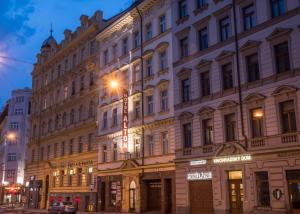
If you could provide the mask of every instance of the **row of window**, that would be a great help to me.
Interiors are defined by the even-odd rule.
[[[145,155],[151,157],[149,156],[160,155],[155,153],[155,145],[154,136],[152,135],[146,135],[145,138],[146,142],[145,147],[145,151],[146,151]],[[164,155],[169,153],[168,132],[166,131],[160,133],[160,145],[156,145],[161,147],[161,152],[160,154]],[[125,159],[132,158],[139,158],[141,154],[141,143],[139,138],[135,138],[133,141],[133,150],[132,154],[126,154],[125,152]],[[117,143],[113,143],[112,148],[112,161],[116,161],[121,158],[118,155],[118,145]],[[107,145],[104,144],[102,147],[102,162],[108,162],[108,150]]]
[[[255,8],[253,3],[252,3],[242,8],[242,14],[243,26],[245,31],[249,30],[255,26],[256,24],[255,12]],[[232,26],[229,13],[227,16],[223,16],[218,22],[219,41],[224,41],[228,39],[232,36]],[[206,26],[198,30],[198,50],[200,51],[210,47],[208,25]],[[271,0],[271,5],[273,17],[275,17],[283,14],[284,10],[284,0]],[[189,46],[189,40],[188,35],[184,37],[179,39],[180,55],[182,57],[186,57],[190,55]],[[187,1],[185,0],[181,0],[179,3],[180,12],[183,16],[187,16],[187,5],[186,7]],[[207,3],[201,3],[202,5]]]
[[[77,93],[79,92],[83,92],[86,88],[87,89],[86,83],[86,79],[85,75],[81,75],[79,81],[79,85],[76,80],[73,80],[71,83],[70,88],[69,86],[65,86],[64,85],[63,90],[58,89],[54,92],[52,93],[48,93],[43,100],[42,107],[44,110],[53,105],[67,99],[68,97],[73,96]],[[89,82],[88,86],[91,87],[95,86],[94,85],[94,74],[95,73],[91,72],[89,74]],[[38,110],[37,107],[36,110]]]
[[[52,187],[56,187],[56,186],[59,181],[59,187],[61,187],[65,186],[65,184],[68,186],[72,186],[74,182],[73,181],[75,177],[76,176],[77,176],[77,186],[82,186],[83,184],[83,180],[85,180],[85,182],[86,186],[90,186],[92,183],[92,178],[93,180],[92,174],[89,170],[88,168],[85,174],[82,169],[83,168],[77,168],[76,171],[77,171],[77,175],[75,175],[75,174],[74,170],[69,170],[69,174],[65,174],[65,170],[61,170],[58,176],[53,176]],[[65,177],[67,177],[67,183],[65,183],[66,179],[65,181]]]
[[[59,129],[64,128],[68,125],[72,125],[76,123],[76,122],[80,122],[95,117],[95,112],[96,108],[95,107],[95,103],[91,100],[88,107],[88,111],[86,111],[86,109],[84,105],[80,105],[77,112],[73,107],[70,111],[69,115],[65,112],[56,115],[54,119],[50,118],[47,123],[47,127],[46,125],[46,121],[42,122],[40,132],[41,130],[41,135],[46,135],[46,133],[50,133],[56,130],[61,130]],[[35,125],[34,124],[32,133],[33,133],[32,137],[37,137],[37,126]],[[67,124],[67,118],[69,118],[69,122]]]
[[[63,73],[75,68],[79,63],[83,61],[87,58],[88,54],[91,55],[95,54],[96,50],[96,41],[92,40],[89,45],[89,54],[87,48],[83,47],[79,51],[78,49],[79,54],[74,52],[72,56],[67,58],[62,62],[55,67],[57,68],[53,68],[49,70],[46,74],[44,74],[42,83],[44,83],[40,85],[41,88],[43,84],[47,85],[50,81],[56,80],[55,79],[60,77]],[[34,84],[34,88],[37,89],[39,86],[39,82],[38,78],[35,78]]]
[[[180,20],[188,17],[190,12],[189,11],[189,4],[193,4],[194,11],[198,9],[205,9],[205,7],[208,7],[210,0],[195,0],[191,1],[187,0],[179,0],[178,3],[178,19]],[[242,14],[243,24],[244,30],[247,30],[251,28],[255,23],[254,15],[255,13],[254,5],[250,4],[242,8]],[[270,0],[269,3],[270,8],[271,12],[271,16],[272,18],[283,15],[285,11],[285,0]]]
[[[66,155],[71,155],[75,153],[75,142],[73,137],[72,139],[70,139],[68,143],[65,141],[60,142],[62,143],[55,143],[52,145],[43,146],[40,148],[39,155],[39,160],[49,160],[51,156],[51,152],[53,154],[53,158],[60,157],[62,157]],[[84,144],[87,144],[87,151],[92,151],[93,147],[92,141],[93,139],[93,135],[91,132],[87,137],[87,141],[84,141],[84,137],[79,135],[77,145],[77,153],[81,153],[84,152]],[[35,157],[35,149],[33,149],[32,152],[31,160],[32,162],[36,160]]]
[[[154,97],[153,95],[149,95],[145,97],[145,110],[146,116],[151,116],[155,114]],[[166,89],[161,91],[160,92],[160,112],[166,112],[169,110],[168,95],[168,90]],[[140,100],[136,100],[134,101],[133,102],[133,120],[136,120],[141,118],[141,102]],[[119,126],[117,125],[119,124],[118,117],[118,111],[117,107],[112,109],[111,118],[111,127]],[[108,117],[108,111],[104,111],[102,115],[102,129],[104,129],[108,128],[108,122],[109,124]]]
[[[129,44],[128,37],[126,37],[122,39],[121,48],[121,54],[118,53],[118,48],[117,44],[112,45],[111,54],[109,54],[109,50],[107,49],[103,51],[103,65],[107,65],[110,61],[113,61],[120,57],[120,56],[127,55],[129,51]],[[150,22],[146,23],[143,37],[144,41],[147,41],[152,39],[154,34],[152,22],[151,24],[151,20]],[[158,30],[157,34],[160,34],[166,32],[167,28],[166,16],[164,14],[159,17],[158,22]],[[138,48],[139,47],[141,42],[140,33],[139,31],[135,31],[133,34],[132,49]],[[108,56],[111,55],[111,57]]]
[[[290,62],[288,42],[284,42],[273,46],[274,57],[274,61],[276,65],[276,71],[278,74],[291,70]],[[257,52],[245,56],[245,67],[247,82],[253,82],[261,79],[262,76],[259,64],[259,58]],[[220,65],[221,81],[222,89],[226,90],[234,88],[234,79],[233,66],[232,62]],[[211,83],[212,85],[211,77],[211,73],[208,69],[207,71],[202,71],[199,77],[200,91],[200,96],[207,96],[211,94]],[[184,102],[190,101],[192,99],[191,94],[191,77],[181,79],[181,101]]]
[[[294,100],[289,100],[279,103],[280,118],[282,133],[289,133],[297,131],[296,118]],[[258,138],[263,137],[265,132],[264,127],[264,119],[265,121],[263,110],[261,107],[250,109],[249,115],[250,121],[250,132],[252,138]],[[224,114],[223,123],[225,138],[224,140],[227,142],[236,141],[238,136],[237,129],[237,117],[236,113]],[[209,145],[213,144],[214,140],[213,118],[207,118],[201,121],[202,131],[201,129],[203,145]],[[192,122],[182,124],[183,148],[190,148],[193,146],[192,137]]]

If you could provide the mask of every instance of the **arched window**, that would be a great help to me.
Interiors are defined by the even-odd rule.
[[[70,124],[73,124],[75,119],[75,112],[73,108],[70,113]]]
[[[136,184],[134,180],[132,180],[129,187],[129,205],[130,211],[135,211],[136,207],[135,209],[136,199]]]

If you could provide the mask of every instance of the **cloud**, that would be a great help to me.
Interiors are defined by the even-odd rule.
[[[9,44],[16,42],[20,44],[26,43],[27,38],[32,36],[35,32],[34,28],[30,27],[27,23],[31,14],[35,11],[31,0],[7,0],[5,1],[1,1],[0,14],[0,27],[1,25],[0,32],[1,38],[0,42],[5,42]]]

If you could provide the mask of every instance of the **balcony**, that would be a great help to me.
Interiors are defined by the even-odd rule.
[[[247,151],[252,152],[260,152],[266,150],[271,150],[286,149],[298,146],[300,147],[300,141],[298,140],[300,137],[300,132],[295,132],[291,133],[288,133],[256,138],[252,138],[248,139],[248,146]],[[228,143],[224,142],[207,145],[200,146],[188,148],[182,148],[176,150],[176,159],[186,158],[205,157],[214,156],[217,150],[223,145],[238,144],[244,147],[246,143],[242,140],[238,141]]]
[[[264,149],[272,149],[283,148],[292,147],[296,145],[300,145],[300,142],[298,141],[300,133],[300,132],[291,132],[293,133],[288,133],[276,135],[268,136],[264,137],[256,138],[249,139],[249,150],[254,150],[252,151],[259,149],[257,150]]]

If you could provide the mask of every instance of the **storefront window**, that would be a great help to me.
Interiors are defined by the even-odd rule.
[[[116,205],[117,189],[117,182],[111,182],[110,185],[110,204],[111,206],[115,206]]]
[[[256,179],[257,195],[258,205],[261,206],[270,206],[270,200],[269,185],[268,176],[268,172],[264,171],[262,172],[256,172],[255,175]]]
[[[286,173],[286,177],[287,177],[289,193],[290,205],[293,214],[294,213],[299,213],[300,211],[300,170],[288,170]]]

